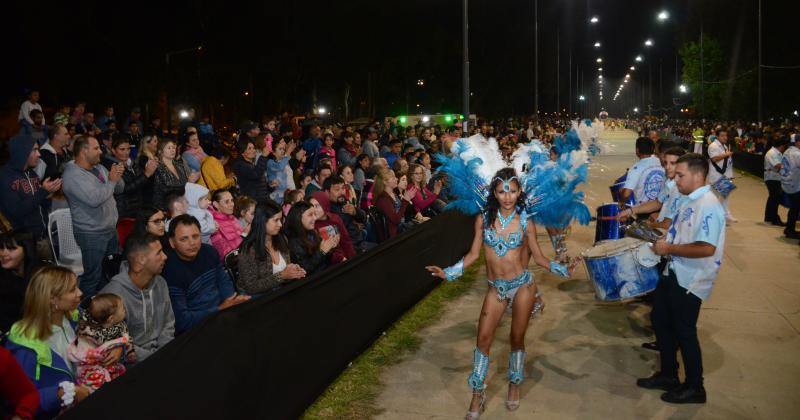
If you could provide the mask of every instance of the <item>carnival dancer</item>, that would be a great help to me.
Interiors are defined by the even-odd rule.
[[[524,379],[525,347],[525,334],[535,300],[536,288],[532,274],[527,270],[523,250],[528,251],[537,264],[562,277],[568,277],[581,259],[575,258],[569,266],[546,259],[536,241],[536,228],[531,219],[548,207],[560,207],[562,212],[588,219],[590,213],[582,201],[582,193],[573,192],[581,177],[566,177],[571,163],[567,158],[559,164],[547,164],[547,155],[537,150],[524,157],[531,164],[527,174],[518,176],[515,167],[506,167],[497,150],[496,142],[480,143],[461,139],[454,145],[456,152],[453,158],[438,157],[442,165],[440,169],[448,174],[451,180],[451,191],[458,197],[448,205],[469,214],[476,214],[474,239],[468,254],[455,264],[443,269],[438,266],[425,267],[434,276],[451,281],[461,276],[465,268],[478,259],[483,244],[489,285],[479,320],[477,343],[474,353],[472,372],[467,381],[474,392],[466,418],[472,420],[479,419],[486,399],[485,381],[489,365],[489,353],[496,329],[507,306],[512,305],[511,348],[509,363],[509,388],[506,406],[510,411],[519,408],[519,386]]]
[[[654,253],[663,257],[663,271],[654,295],[652,319],[660,354],[660,370],[650,377],[637,379],[637,385],[644,388],[665,390],[660,399],[673,403],[706,403],[706,393],[704,388],[701,352],[696,325],[701,305],[709,296],[722,262],[725,234],[725,212],[719,201],[705,181],[709,168],[707,161],[702,155],[692,153],[681,156],[677,162],[675,181],[678,189],[683,196],[679,201],[678,208],[665,239],[657,241],[653,246]],[[680,348],[685,370],[685,382],[681,384],[678,377],[677,352]]]

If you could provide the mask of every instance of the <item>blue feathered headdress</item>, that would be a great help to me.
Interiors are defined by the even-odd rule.
[[[574,191],[578,184],[585,182],[588,174],[588,167],[585,160],[585,153],[579,151],[581,143],[576,131],[571,129],[555,146],[562,145],[557,162],[549,161],[547,154],[539,147],[518,150],[517,159],[511,165],[517,169],[526,198],[525,210],[536,222],[549,227],[564,228],[574,219],[585,225],[590,221],[590,213],[583,201],[583,193]],[[470,215],[478,214],[485,209],[489,193],[488,188],[497,168],[507,167],[491,143],[479,143],[480,140],[468,139],[460,139],[454,149],[456,156],[450,157],[439,154],[434,157],[440,164],[438,171],[448,174],[449,184],[449,195],[456,197],[448,203],[447,209],[456,209]],[[523,159],[527,164],[527,174],[520,173]]]
[[[575,129],[571,129],[564,135],[557,136],[554,140],[554,147],[559,157],[569,153],[573,151],[580,150],[582,143],[577,131]]]

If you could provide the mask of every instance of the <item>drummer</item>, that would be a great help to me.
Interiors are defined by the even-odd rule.
[[[715,132],[716,136],[715,140],[708,146],[709,163],[708,184],[712,185],[724,176],[729,179],[733,179],[733,163],[732,159],[733,153],[729,144],[727,127],[718,127]],[[725,210],[726,224],[736,223],[738,220],[732,216],[729,207],[729,197],[722,198],[722,204]]]
[[[706,403],[706,392],[703,386],[702,360],[696,325],[702,301],[708,298],[722,262],[725,233],[725,211],[716,196],[705,183],[709,168],[707,161],[702,155],[692,153],[681,156],[677,162],[675,180],[678,190],[684,196],[679,200],[677,211],[665,239],[657,241],[653,247],[654,253],[670,259],[664,261],[664,269],[655,292],[652,319],[660,354],[660,370],[650,377],[637,379],[637,385],[644,388],[665,390],[660,399],[673,403]],[[678,378],[677,352],[679,348],[682,355],[686,380],[682,385]]]
[[[653,141],[646,137],[639,137],[636,141],[635,150],[639,161],[628,171],[624,186],[620,191],[620,208],[624,208],[633,194],[635,201],[632,205],[637,206],[647,202],[656,200],[665,184],[665,172],[658,157],[654,155],[655,145]],[[644,220],[648,218],[650,213],[640,213],[637,219]]]
[[[650,214],[650,218],[647,223],[650,227],[660,228],[665,230],[668,229],[677,206],[678,199],[681,195],[674,180],[676,166],[678,159],[686,153],[682,147],[678,146],[672,146],[664,151],[661,161],[666,175],[668,179],[665,185],[661,190],[657,199],[645,202],[625,209],[620,212],[617,217],[619,221],[624,221],[639,214]]]

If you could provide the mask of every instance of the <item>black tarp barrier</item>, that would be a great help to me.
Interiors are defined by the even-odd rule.
[[[759,154],[755,154],[737,151],[735,150],[733,160],[734,168],[741,170],[763,179],[764,173],[764,156]]]
[[[468,251],[473,235],[473,218],[449,211],[346,263],[313,277],[292,283],[273,295],[265,296],[216,314],[182,335],[122,376],[105,385],[89,398],[66,412],[62,419],[117,419],[296,418],[364,351],[404,313],[428,294],[440,282],[423,268],[430,264],[452,264]]]

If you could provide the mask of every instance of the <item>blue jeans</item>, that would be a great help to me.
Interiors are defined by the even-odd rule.
[[[76,241],[81,249],[82,260],[84,272],[79,279],[79,286],[85,297],[91,297],[107,283],[102,271],[103,260],[106,256],[120,252],[119,251],[118,239],[116,230],[101,232],[81,232],[76,230],[74,233]]]

